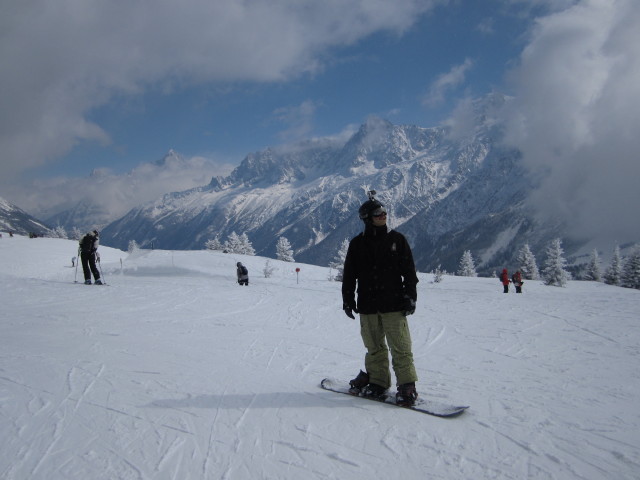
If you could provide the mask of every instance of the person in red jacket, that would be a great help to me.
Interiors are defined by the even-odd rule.
[[[507,269],[503,269],[502,273],[500,276],[500,280],[503,285],[504,288],[503,293],[509,293],[509,284],[510,280],[508,274]]]

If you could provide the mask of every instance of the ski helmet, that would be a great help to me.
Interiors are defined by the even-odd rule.
[[[359,217],[365,222],[370,221],[373,215],[380,213],[386,212],[385,206],[375,199],[370,199],[365,202],[359,209]]]
[[[374,190],[367,191],[368,199],[359,209],[359,217],[366,223],[371,222],[373,216],[386,212],[382,203],[375,199],[376,191]]]
[[[91,233],[95,234],[93,235],[97,237],[99,236],[99,232],[97,230],[93,230],[93,232]]]

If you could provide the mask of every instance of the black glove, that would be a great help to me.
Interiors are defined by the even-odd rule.
[[[343,305],[343,309],[346,315],[351,318],[355,320],[355,315],[354,317],[353,312],[358,313],[355,303],[351,303],[351,304],[344,303]]]
[[[416,301],[411,298],[405,295],[404,300],[404,304],[402,310],[403,315],[407,316],[415,313],[416,305]]]

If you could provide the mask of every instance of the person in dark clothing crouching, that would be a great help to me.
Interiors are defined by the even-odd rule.
[[[237,276],[238,284],[241,285],[248,286],[249,282],[248,269],[241,262],[237,262]]]

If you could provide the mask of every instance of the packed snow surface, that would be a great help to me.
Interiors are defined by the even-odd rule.
[[[410,322],[421,396],[471,407],[460,418],[444,419],[325,391],[318,386],[323,377],[353,378],[364,364],[358,323],[341,312],[340,283],[328,281],[329,269],[272,260],[273,277],[264,278],[265,259],[204,251],[141,251],[131,254],[101,246],[102,269],[109,286],[101,287],[73,283],[83,275],[70,266],[78,244],[68,240],[2,236],[0,240],[0,479],[365,479],[380,478],[431,479],[639,479],[640,471],[640,292],[591,282],[571,282],[564,288],[545,286],[536,281],[525,282],[523,294],[503,294],[498,279],[445,277],[443,283],[432,283],[432,275],[420,274],[418,307]],[[250,286],[241,288],[235,281],[235,263],[240,260],[250,269]]]

